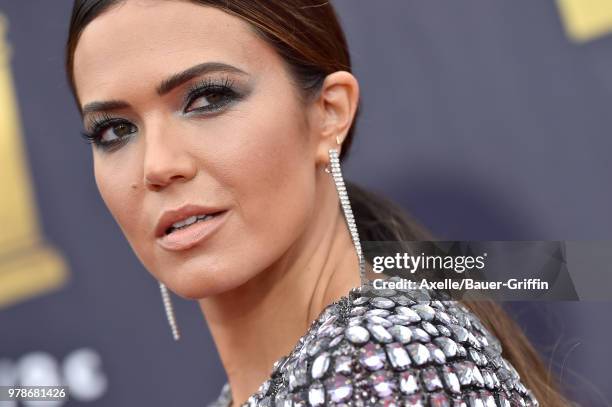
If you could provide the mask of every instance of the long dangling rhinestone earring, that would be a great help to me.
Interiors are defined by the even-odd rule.
[[[167,288],[164,283],[159,283],[163,303],[168,321],[171,329],[174,340],[177,341],[180,339],[178,328],[175,317],[171,300]]]
[[[365,275],[365,263],[358,232],[355,222],[349,199],[341,170],[338,150],[334,149],[329,149],[330,166],[331,170],[325,167],[325,171],[332,174],[340,200],[344,215],[346,221],[355,247],[359,262],[359,269],[362,287],[367,281]],[[338,145],[342,145],[338,137],[335,138]]]

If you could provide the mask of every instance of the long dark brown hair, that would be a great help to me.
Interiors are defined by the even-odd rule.
[[[317,95],[323,81],[328,74],[341,70],[351,72],[351,60],[346,40],[334,8],[328,1],[308,0],[190,0],[200,5],[214,7],[244,20],[249,23],[254,33],[276,49],[291,72],[293,78],[302,91],[301,96],[306,101]],[[524,384],[533,391],[541,406],[559,407],[571,405],[560,393],[555,378],[519,327],[498,304],[491,301],[464,302],[502,342],[504,357],[517,369]],[[435,240],[432,235],[395,204],[382,196],[368,191],[351,182],[347,182],[347,189],[354,213],[360,237],[367,241],[400,241]],[[124,0],[75,0],[73,8],[66,50],[66,71],[69,84],[78,103],[73,74],[73,58],[75,49],[81,33],[90,22],[106,10]],[[354,135],[359,110],[358,106],[355,118],[343,143],[340,160],[344,161],[348,156]]]

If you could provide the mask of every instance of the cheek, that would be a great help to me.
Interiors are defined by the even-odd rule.
[[[278,107],[255,112],[242,122],[245,126],[234,133],[244,135],[232,161],[235,167],[230,171],[232,179],[227,182],[235,187],[234,194],[237,201],[249,239],[245,239],[254,251],[254,257],[259,260],[258,268],[266,266],[280,256],[304,229],[313,212],[315,193],[315,174],[313,153],[309,147],[307,130],[299,119],[301,113]],[[284,106],[292,106],[289,102]]]
[[[139,240],[142,241],[144,236],[138,236],[138,231],[142,232],[142,228],[138,226],[140,221],[139,217],[142,212],[141,207],[141,202],[131,188],[134,183],[134,171],[121,164],[113,157],[101,157],[96,154],[94,156],[94,173],[95,181],[102,199],[115,220],[132,247],[136,249]]]

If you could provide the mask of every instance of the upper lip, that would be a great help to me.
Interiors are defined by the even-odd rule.
[[[176,222],[180,221],[192,216],[213,214],[224,210],[223,208],[208,206],[203,206],[190,204],[186,204],[176,209],[165,211],[158,220],[155,230],[155,237],[161,237],[165,235],[165,231]]]

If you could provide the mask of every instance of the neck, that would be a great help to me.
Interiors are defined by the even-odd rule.
[[[291,351],[299,339],[307,330],[312,322],[325,307],[348,293],[350,289],[360,285],[359,266],[358,259],[343,215],[336,199],[325,199],[328,208],[319,208],[319,213],[298,240],[279,260],[244,284],[228,292],[198,300],[205,317],[225,369],[232,392],[234,407],[246,401],[269,376],[274,362]]]

